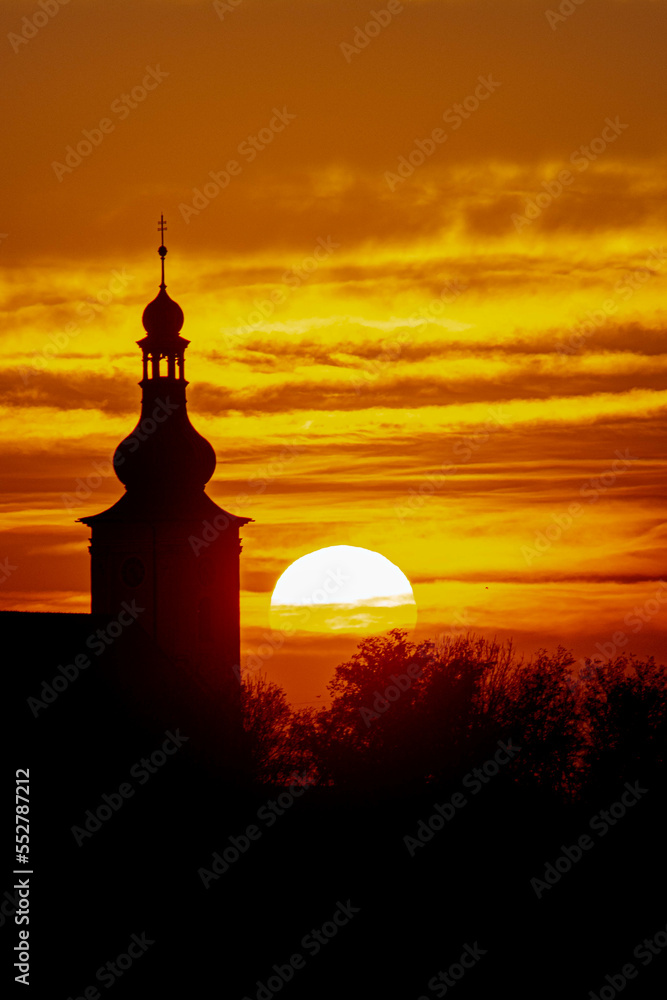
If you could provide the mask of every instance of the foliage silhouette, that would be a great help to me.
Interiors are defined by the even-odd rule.
[[[377,790],[412,791],[450,785],[494,756],[500,739],[522,748],[494,782],[512,782],[534,795],[572,802],[607,786],[615,788],[642,775],[664,775],[667,738],[667,672],[652,661],[624,655],[594,669],[587,660],[587,683],[572,682],[573,655],[562,647],[551,653],[541,648],[528,660],[518,656],[511,641],[502,643],[471,634],[412,644],[405,630],[397,629],[385,635],[363,639],[351,659],[337,667],[329,688],[332,704],[319,710],[292,710],[281,688],[261,678],[247,681],[242,688],[245,719],[255,776],[264,782],[283,782],[296,771],[305,772],[320,785],[364,792]]]
[[[601,670],[588,659],[585,664],[590,679],[578,690],[578,713],[584,732],[582,769],[589,782],[594,781],[599,788],[612,790],[628,781],[635,781],[640,775],[650,784],[659,784],[664,778],[667,755],[667,672],[664,666],[657,665],[652,657],[642,661],[632,654],[623,654],[605,664]]]
[[[313,762],[309,754],[305,734],[309,727],[309,713],[293,711],[282,688],[259,674],[243,681],[241,692],[241,701],[246,741],[244,750],[249,762],[252,776],[262,784],[289,784],[297,771],[313,773]]]

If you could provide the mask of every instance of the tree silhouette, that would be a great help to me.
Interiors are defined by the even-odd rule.
[[[580,716],[584,725],[584,745],[582,757],[582,771],[589,784],[616,791],[626,781],[635,781],[641,776],[648,782],[663,783],[667,756],[667,670],[664,665],[657,665],[652,657],[642,661],[632,654],[622,654],[604,664],[598,664],[586,659],[585,680],[577,689]]]
[[[410,643],[405,630],[396,629],[386,635],[363,639],[350,660],[338,666],[330,683],[331,705],[322,709],[292,710],[282,689],[260,676],[243,684],[245,724],[255,775],[264,782],[281,782],[304,770],[317,783],[356,791],[429,789],[459,781],[464,773],[492,758],[501,739],[522,749],[503,769],[500,781],[512,781],[529,792],[570,802],[605,785],[616,787],[641,775],[663,775],[667,750],[667,676],[664,667],[629,656],[618,657],[601,669],[588,669],[589,681],[573,686],[569,673],[575,658],[563,646],[550,653],[541,648],[528,660],[518,656],[511,641],[502,643],[473,635],[441,638],[439,642]]]
[[[578,723],[574,713],[575,702],[566,682],[571,655],[561,648],[552,656],[541,650],[527,663],[517,657],[511,642],[500,643],[477,636],[444,637],[439,643],[425,642],[415,646],[407,641],[405,631],[395,630],[387,636],[364,639],[351,660],[338,667],[331,685],[332,705],[316,716],[317,733],[311,748],[323,775],[335,784],[415,787],[446,783],[493,755],[499,739],[509,739],[523,748],[510,770],[524,784],[567,794],[572,791],[578,743]],[[408,685],[411,667],[414,677]]]
[[[315,714],[310,746],[322,781],[339,785],[401,784],[413,776],[419,748],[410,738],[419,692],[419,678],[428,665],[434,644],[428,642],[415,646],[407,641],[405,631],[396,628],[385,637],[379,636],[363,639],[351,660],[338,666],[328,688],[333,696],[331,706]]]
[[[528,661],[516,660],[508,649],[500,662],[500,669],[492,669],[488,682],[491,689],[487,711],[501,731],[511,735],[515,743],[522,748],[514,764],[515,777],[523,786],[571,799],[575,797],[581,783],[581,761],[582,735],[581,722],[576,710],[576,701],[568,683],[570,666],[574,661],[572,654],[560,646],[553,654],[541,649]]]
[[[252,774],[260,783],[275,784],[286,784],[291,782],[295,772],[310,772],[313,765],[306,746],[305,734],[309,728],[308,712],[295,713],[288,702],[284,690],[278,685],[267,680],[266,675],[255,675],[244,680],[241,689],[241,699],[246,746],[245,751],[249,760]]]

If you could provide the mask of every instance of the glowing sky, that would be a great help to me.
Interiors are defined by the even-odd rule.
[[[36,2],[2,3],[4,195],[0,219],[2,282],[2,607],[75,611],[89,608],[87,533],[74,519],[109,506],[122,490],[108,463],[116,444],[133,428],[139,406],[141,312],[159,285],[157,219],[167,218],[167,285],[185,312],[190,419],[217,449],[218,467],[208,491],[222,506],[255,519],[244,530],[242,615],[245,649],[264,643],[271,590],[290,562],[314,549],[343,544],[379,551],[404,571],[413,586],[422,636],[460,627],[518,639],[523,649],[564,644],[583,657],[609,646],[665,654],[665,587],[665,296],[667,285],[667,85],[664,74],[667,4],[661,0],[586,0],[557,20],[541,0],[421,0],[371,4],[349,0],[246,0],[229,4],[179,0],[72,0],[43,21]],[[322,689],[302,675],[349,652],[337,639],[266,658],[266,668],[303,702]]]

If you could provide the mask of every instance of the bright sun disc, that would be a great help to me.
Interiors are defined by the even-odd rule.
[[[354,546],[340,545],[317,550],[298,559],[286,569],[277,582],[271,600],[271,628],[288,632],[301,631],[315,632],[348,631],[378,634],[397,627],[413,627],[416,621],[416,606],[410,582],[401,570],[380,553]]]

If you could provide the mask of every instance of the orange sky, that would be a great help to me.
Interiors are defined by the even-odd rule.
[[[167,288],[185,311],[190,419],[217,449],[218,467],[208,491],[223,507],[256,519],[244,529],[242,616],[245,648],[252,652],[264,641],[271,589],[290,562],[315,548],[340,544],[374,548],[400,567],[414,585],[419,635],[433,636],[456,627],[516,638],[523,649],[564,644],[583,657],[624,636],[623,648],[665,655],[665,589],[665,309],[667,241],[664,45],[667,5],[663,0],[587,0],[556,22],[540,0],[417,0],[370,5],[350,0],[242,0],[231,4],[175,0],[73,0],[49,16],[35,3],[4,0],[1,16],[5,164],[0,231],[2,271],[2,563],[3,608],[85,611],[89,606],[87,531],[74,519],[106,508],[122,490],[108,464],[116,444],[133,428],[139,407],[141,312],[159,285],[156,222],[163,211],[168,222]],[[332,666],[356,644],[326,637],[307,640],[266,658],[266,668],[299,703],[314,699]],[[77,478],[89,481],[90,495],[76,500]]]

